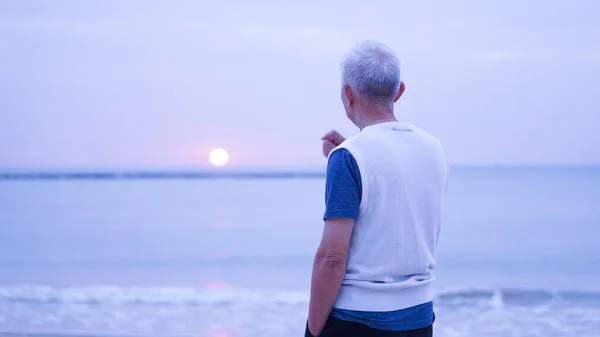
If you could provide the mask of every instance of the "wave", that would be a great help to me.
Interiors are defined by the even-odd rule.
[[[484,304],[494,307],[511,306],[550,306],[555,307],[559,306],[592,307],[596,307],[600,308],[600,292],[592,291],[556,291],[541,289],[521,289],[515,288],[493,289],[477,289],[468,288],[464,289],[450,289],[439,291],[436,295],[437,303],[443,306],[477,306]]]
[[[231,287],[224,284],[213,284],[206,287],[122,287],[114,286],[58,287],[26,285],[0,287],[0,303],[80,304],[93,305],[168,305],[191,306],[226,306],[241,303],[292,305],[308,305],[309,292],[292,290],[261,290]],[[527,289],[488,289],[461,288],[438,290],[435,300],[436,306],[490,306],[494,307],[507,306],[537,306],[541,305],[564,306],[586,306],[600,307],[600,292],[535,290]]]

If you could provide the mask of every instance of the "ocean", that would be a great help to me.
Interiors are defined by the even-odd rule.
[[[324,180],[321,176],[267,178],[250,176],[239,178],[208,177],[192,179],[0,179],[0,334],[24,336],[196,336],[219,337],[302,336],[306,320],[312,259],[321,235],[324,206]],[[443,337],[472,336],[600,336],[600,168],[568,167],[457,167],[452,169],[438,252],[434,335]]]

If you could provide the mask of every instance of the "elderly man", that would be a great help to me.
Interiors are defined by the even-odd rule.
[[[347,116],[361,131],[358,135],[346,140],[334,130],[323,137],[323,152],[328,158],[326,185],[326,205],[324,231],[314,262],[306,336],[415,336],[432,336],[434,319],[432,282],[436,258],[436,247],[440,228],[442,203],[448,181],[448,168],[442,146],[434,137],[412,125],[396,121],[393,104],[399,100],[406,88],[400,77],[400,63],[392,49],[378,42],[366,41],[357,45],[343,60],[341,97]]]

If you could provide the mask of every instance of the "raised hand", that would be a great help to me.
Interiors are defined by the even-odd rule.
[[[321,138],[323,142],[322,148],[324,157],[328,157],[330,152],[336,147],[340,145],[345,139],[344,137],[339,134],[336,130],[332,130],[324,135],[322,138]]]

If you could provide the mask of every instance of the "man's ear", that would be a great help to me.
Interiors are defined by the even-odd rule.
[[[344,85],[343,89],[343,93],[345,100],[346,105],[348,106],[352,105],[353,101],[355,100],[355,96],[352,90],[349,85]]]
[[[401,82],[399,90],[395,98],[394,99],[394,103],[398,101],[404,92],[406,88],[404,82]]]

